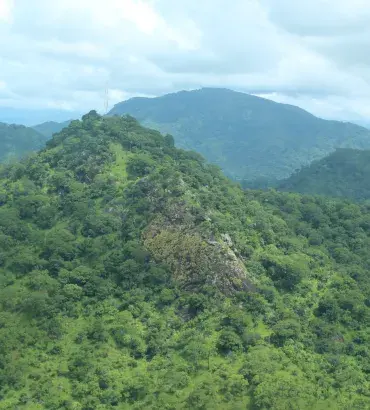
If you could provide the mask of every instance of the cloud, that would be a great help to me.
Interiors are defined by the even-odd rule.
[[[370,16],[370,3],[366,0],[313,0],[302,2],[291,0],[261,0],[261,3],[266,9],[271,22],[288,31],[300,35],[327,36],[349,34],[367,29]]]
[[[370,3],[366,0],[312,0],[306,3],[293,0],[188,0],[184,3],[168,0],[17,0],[0,0],[0,85],[0,119],[2,107],[49,109],[53,107],[74,113],[96,108],[103,111],[105,87],[110,87],[110,104],[138,95],[157,95],[178,90],[212,86],[228,87],[269,97],[278,101],[294,103],[312,111],[316,114],[332,118],[353,119],[369,117],[370,95],[370,57],[366,51],[370,45],[370,30],[367,25],[370,18]]]
[[[13,0],[0,0],[0,24],[3,23],[10,23],[12,19],[13,6],[14,6]]]

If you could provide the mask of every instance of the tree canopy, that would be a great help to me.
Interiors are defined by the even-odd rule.
[[[316,161],[308,166],[303,168],[284,181],[279,181],[278,189],[286,191],[300,192],[306,194],[317,194],[338,197],[344,197],[356,200],[370,200],[370,150],[339,149],[321,160]]]
[[[369,276],[370,206],[348,201],[270,191],[243,191],[198,154],[175,148],[171,137],[143,127],[131,117],[104,118],[91,112],[61,131],[36,155],[0,170],[0,409],[278,409],[364,409],[370,407],[369,375],[370,363],[369,345],[370,281]]]

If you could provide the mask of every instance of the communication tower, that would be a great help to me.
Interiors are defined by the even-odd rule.
[[[104,107],[104,114],[107,115],[109,106],[109,90],[108,85],[107,83],[105,90]]]

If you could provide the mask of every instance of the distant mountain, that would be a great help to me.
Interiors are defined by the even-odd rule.
[[[68,126],[71,122],[71,120],[67,121],[61,123],[53,121],[44,122],[44,123],[33,126],[32,128],[42,134],[48,138],[51,138],[53,134],[60,132],[60,131]]]
[[[173,135],[179,147],[196,150],[202,154],[210,161],[220,166],[226,174],[235,178],[251,180],[262,177],[269,178],[286,178],[297,169],[329,154],[339,147],[363,149],[370,148],[370,130],[354,124],[320,119],[297,107],[278,103],[251,95],[224,89],[213,89],[208,88],[192,91],[184,91],[155,98],[134,98],[115,105],[108,115],[118,115],[129,114],[137,118],[142,124]]]
[[[47,121],[64,122],[72,118],[80,118],[83,113],[76,111],[69,111],[57,109],[28,109],[5,107],[0,107],[0,122],[9,123],[9,124],[14,123],[32,127],[35,124],[39,124],[43,123]]]
[[[43,146],[47,139],[46,137],[35,130],[31,128],[21,125],[0,123],[0,162],[8,162],[10,159],[19,158],[30,152],[38,150]]]
[[[314,162],[310,165],[301,169],[290,177],[279,184],[278,190],[291,191],[307,194],[317,194],[340,197],[345,197],[357,200],[370,199],[370,150],[339,149],[323,159]]]

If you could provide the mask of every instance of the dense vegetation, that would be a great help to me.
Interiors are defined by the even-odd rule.
[[[48,138],[51,138],[54,133],[58,133],[59,132],[70,124],[71,121],[59,122],[52,121],[48,121],[41,124],[36,125],[32,127],[34,129],[41,134]]]
[[[39,149],[43,146],[46,139],[44,136],[33,129],[20,125],[0,123],[0,162],[6,162],[23,156],[31,152]]]
[[[254,96],[225,89],[202,89],[196,91],[175,93],[156,98],[134,98],[116,105],[109,114],[131,114],[145,125],[173,135],[178,146],[188,149],[193,149],[205,156],[207,160],[220,166],[227,175],[237,179],[252,181],[257,178],[287,178],[297,169],[327,155],[340,147],[363,149],[370,148],[370,131],[357,125],[320,119],[297,107],[278,103]]]
[[[345,197],[357,200],[365,200],[370,199],[370,150],[338,149],[338,150],[321,160],[316,161],[297,172],[287,179],[279,183],[278,188],[282,190],[298,192],[306,194],[318,194],[330,196]]]
[[[39,154],[1,170],[0,189],[0,409],[279,409],[284,410],[325,409],[364,409],[370,407],[370,352],[369,347],[370,279],[368,275],[370,264],[370,205],[286,193],[243,191],[197,154],[174,148],[173,137],[143,128],[131,117],[102,118],[93,111],[56,135]]]

